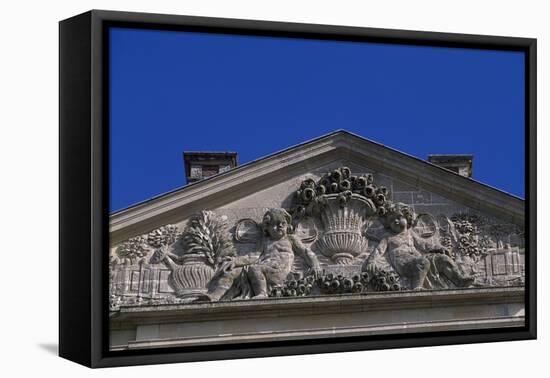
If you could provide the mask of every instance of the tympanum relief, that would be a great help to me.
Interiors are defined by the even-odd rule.
[[[254,217],[230,220],[223,210],[203,211],[190,217],[185,225],[167,225],[123,242],[110,250],[110,279],[111,307],[113,311],[121,305],[141,305],[324,295],[357,294],[411,290],[437,290],[457,288],[524,285],[524,237],[522,228],[467,209],[450,214],[416,213],[414,204],[395,202],[388,188],[376,184],[372,174],[353,175],[349,168],[342,167],[317,178],[305,178],[294,191],[291,208],[265,208]]]

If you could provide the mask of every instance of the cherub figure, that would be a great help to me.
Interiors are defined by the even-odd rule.
[[[207,299],[214,301],[221,299],[244,298],[267,298],[272,287],[282,286],[293,266],[295,254],[302,255],[315,275],[320,275],[320,265],[314,253],[302,243],[298,237],[291,233],[291,216],[284,209],[270,209],[265,214],[261,225],[262,235],[260,256],[254,262],[244,258],[237,258],[226,261],[218,271],[210,283]]]
[[[432,288],[446,285],[440,280],[441,275],[458,287],[467,287],[473,283],[474,278],[463,275],[454,261],[450,256],[450,251],[438,243],[434,243],[417,235],[412,229],[415,216],[408,206],[404,204],[398,203],[391,206],[384,217],[385,225],[390,231],[390,235],[382,238],[378,245],[366,260],[363,266],[363,270],[373,273],[387,262],[400,275],[403,286],[415,291],[424,288]]]

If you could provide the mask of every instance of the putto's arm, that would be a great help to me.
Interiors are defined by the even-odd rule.
[[[362,270],[373,273],[376,269],[376,259],[381,256],[385,254],[387,250],[388,244],[387,238],[383,238],[376,247],[371,253],[365,261],[362,266]]]
[[[306,246],[302,242],[299,238],[294,235],[290,235],[289,237],[292,243],[293,251],[298,254],[305,258],[307,263],[316,274],[320,272],[320,265],[318,260],[315,254]]]
[[[369,256],[366,261],[366,264],[374,263],[374,260],[379,256],[381,256],[386,253],[387,247],[388,247],[388,243],[387,238],[383,238],[378,244],[373,251]]]
[[[417,235],[413,232],[413,238],[415,246],[417,249],[425,253],[435,252],[436,253],[447,253],[447,249],[444,247],[439,243],[435,243],[428,239],[424,239]]]

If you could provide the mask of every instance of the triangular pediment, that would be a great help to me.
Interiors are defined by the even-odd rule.
[[[156,197],[115,213],[110,216],[111,243],[115,244],[130,237],[148,232],[163,225],[180,223],[198,211],[206,209],[262,209],[276,207],[291,208],[292,197],[305,178],[320,179],[325,173],[342,166],[349,167],[354,174],[373,174],[375,183],[388,187],[392,201],[405,203],[414,207],[416,212],[439,213],[448,214],[465,210],[479,212],[500,219],[505,223],[524,225],[524,201],[516,197],[375,142],[344,131],[338,131],[273,154],[204,180]]]

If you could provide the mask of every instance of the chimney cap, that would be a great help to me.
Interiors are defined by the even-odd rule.
[[[468,177],[472,177],[474,155],[470,154],[429,154],[427,160],[431,163],[452,171],[462,176]]]
[[[465,160],[470,159],[468,160],[473,160],[474,156],[473,154],[429,154],[427,159],[440,159],[438,158],[445,159],[449,159]]]
[[[229,151],[184,151],[183,154],[185,173],[187,183],[191,183],[226,171],[237,166],[238,164],[238,156],[237,152]]]

